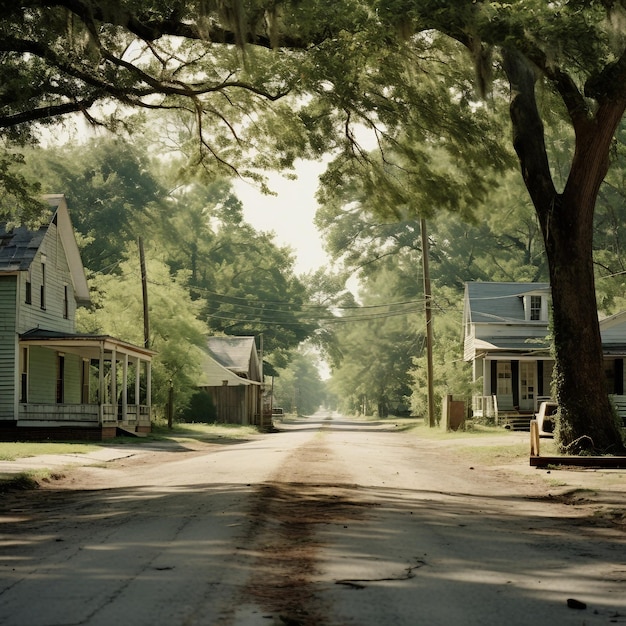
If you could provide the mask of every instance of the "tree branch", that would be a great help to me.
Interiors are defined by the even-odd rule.
[[[543,124],[537,106],[535,95],[535,75],[529,62],[516,48],[504,48],[502,53],[504,70],[509,80],[511,93],[510,112],[513,129],[513,145],[519,159],[524,181],[539,215],[544,224],[556,193],[549,166],[545,143]]]

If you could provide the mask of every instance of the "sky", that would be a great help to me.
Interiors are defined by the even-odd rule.
[[[326,166],[321,162],[299,161],[296,165],[297,180],[286,179],[279,174],[273,173],[268,176],[268,185],[277,195],[273,196],[261,194],[253,185],[240,181],[234,184],[236,194],[243,204],[245,220],[258,230],[275,232],[277,245],[286,245],[292,248],[296,259],[294,270],[297,274],[313,271],[330,262],[328,257],[324,251],[319,233],[313,223],[317,205],[315,194],[318,183],[318,177]]]

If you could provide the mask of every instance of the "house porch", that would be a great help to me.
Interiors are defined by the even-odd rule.
[[[65,335],[48,331],[33,330],[20,336],[20,358],[19,401],[16,408],[14,421],[0,424],[0,438],[106,439],[114,437],[121,432],[140,435],[151,431],[151,359],[154,352],[107,336]]]

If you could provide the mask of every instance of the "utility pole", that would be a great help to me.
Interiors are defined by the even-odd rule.
[[[149,348],[150,339],[149,341],[150,333],[149,324],[148,303],[147,278],[143,243],[143,239],[139,237],[138,242],[140,261],[142,286],[143,304],[144,341],[144,347]]]
[[[429,269],[428,242],[428,238],[426,228],[426,220],[421,218],[420,223],[422,246],[423,275],[425,306],[426,332],[427,373],[428,414],[428,422],[430,428],[436,426],[434,409],[433,357],[432,351],[433,341],[432,318],[432,299]]]

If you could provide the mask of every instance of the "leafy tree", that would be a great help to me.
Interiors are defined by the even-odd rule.
[[[435,13],[432,9],[435,3],[426,2],[419,8],[415,2],[408,6],[416,12],[416,23],[445,32],[473,52],[479,68],[485,70],[490,53],[499,55],[509,87],[513,142],[525,183],[539,219],[546,249],[552,290],[554,345],[556,361],[556,395],[560,406],[559,437],[562,445],[571,450],[585,447],[582,436],[590,435],[596,449],[622,449],[623,445],[604,387],[601,343],[597,315],[592,250],[594,208],[600,186],[609,169],[609,156],[613,138],[626,109],[626,39],[619,15],[624,8],[621,2],[565,2],[554,5],[541,2],[485,3],[454,13],[459,6]],[[550,167],[550,154],[545,144],[543,105],[554,106],[557,101],[575,133],[575,149],[571,155],[567,182],[562,190],[557,189]],[[537,96],[537,87],[542,84],[556,95],[542,103]]]
[[[194,298],[202,301],[200,316],[213,332],[234,335],[262,335],[264,353],[273,367],[285,367],[290,352],[313,333],[317,326],[317,318],[306,313],[308,298],[307,289],[293,271],[294,258],[290,249],[275,245],[273,233],[258,232],[249,224],[244,221],[241,203],[233,193],[231,185],[224,180],[208,185],[194,183],[186,186],[182,192],[173,195],[174,210],[163,223],[161,239],[172,269],[185,268],[191,272],[189,285]]]
[[[274,385],[274,394],[276,398],[277,406],[281,406],[288,412],[293,412],[299,415],[311,415],[322,405],[326,397],[325,385],[321,379],[314,354],[305,350],[301,350],[293,355],[287,368],[279,370]]]
[[[191,301],[187,287],[188,273],[182,272],[173,278],[168,267],[148,249],[146,265],[149,283],[150,331],[150,348],[157,352],[152,368],[153,384],[153,405],[165,406],[168,400],[168,389],[172,384],[175,394],[175,403],[179,410],[184,408],[194,391],[201,372],[202,349],[206,346],[207,328],[198,320],[199,303]],[[97,274],[90,276],[93,306],[90,310],[80,309],[77,315],[77,327],[84,332],[108,334],[132,343],[143,345],[143,308],[139,262],[136,249],[129,247],[117,273]]]
[[[201,390],[191,394],[188,406],[183,409],[181,416],[182,420],[186,422],[214,423],[217,422],[217,410],[209,393],[205,391]]]
[[[597,315],[592,250],[594,210],[599,188],[608,171],[611,144],[626,107],[626,38],[623,31],[623,2],[571,2],[547,3],[529,0],[507,3],[454,1],[443,6],[440,2],[404,0],[390,4],[377,3],[379,20],[393,24],[407,36],[406,55],[433,43],[442,50],[440,39],[431,33],[440,32],[471,54],[485,94],[490,88],[496,105],[500,94],[509,93],[514,148],[521,168],[522,176],[538,218],[546,250],[552,294],[557,397],[561,413],[558,436],[564,449],[581,451],[591,439],[596,450],[623,449],[621,437],[604,388],[601,344]],[[565,185],[559,190],[549,163],[553,155],[545,140],[544,125],[554,117],[553,111],[570,125],[574,139]],[[405,130],[421,100],[406,95],[394,80],[401,106],[385,108],[387,126],[397,127],[413,146],[413,133]],[[463,106],[464,81],[453,75],[459,57],[451,55],[445,72],[448,89],[454,80],[453,100]],[[360,113],[373,93],[370,77],[360,74],[351,87],[356,96]],[[478,168],[484,170],[485,157],[470,149]],[[436,171],[426,184],[441,185]],[[449,96],[440,110],[444,116],[449,112]],[[466,157],[469,148],[464,141],[459,151]],[[446,136],[448,152],[455,139]],[[442,124],[433,123],[429,128],[442,128]],[[374,106],[367,109],[373,118]]]
[[[388,140],[419,173],[432,166],[420,189],[422,199],[463,213],[489,186],[487,163],[497,166],[505,160],[501,152],[485,149],[495,122],[475,101],[471,84],[475,81],[494,107],[508,95],[515,148],[523,178],[538,218],[546,248],[553,299],[554,340],[557,369],[557,398],[561,407],[560,436],[563,446],[576,450],[589,434],[597,450],[622,445],[603,386],[601,345],[597,316],[592,251],[593,215],[599,188],[608,171],[612,140],[626,109],[626,39],[623,26],[623,0],[574,0],[546,3],[542,0],[518,0],[508,3],[456,0],[443,4],[438,0],[271,2],[230,3],[181,1],[166,6],[144,1],[132,6],[113,0],[98,4],[32,1],[15,5],[4,2],[0,41],[5,57],[1,72],[0,126],[12,140],[28,141],[33,121],[47,121],[71,111],[89,112],[96,102],[110,101],[143,108],[187,107],[206,129],[205,112],[216,121],[217,141],[199,141],[199,155],[212,154],[219,165],[229,161],[238,127],[244,119],[257,130],[276,129],[276,123],[260,121],[265,103],[288,93],[310,93],[288,133],[305,148],[341,145],[327,136],[340,122],[345,132],[346,155],[362,158],[353,132],[356,122],[371,128],[382,146]],[[567,122],[574,140],[565,186],[558,188],[550,165],[552,156],[543,128],[557,115]],[[455,161],[458,175],[450,182],[420,148],[432,140]],[[390,199],[388,209],[399,205],[397,187],[386,187],[390,167],[376,167],[387,176],[372,176],[370,190]],[[242,62],[238,52],[213,42],[248,44],[251,63]],[[276,163],[273,151],[265,152],[265,163]],[[296,151],[292,145],[282,152],[287,158]],[[414,211],[429,205],[418,201],[411,206]],[[273,46],[279,51],[274,55],[261,48]],[[473,65],[476,81],[469,80]],[[175,49],[170,38],[179,37]]]
[[[346,285],[348,276],[342,272],[335,273],[326,268],[320,268],[300,277],[307,291],[308,305],[304,308],[304,313],[310,316],[310,320],[315,320],[316,328],[307,341],[321,352],[327,362],[333,366],[338,366],[342,359],[342,354],[338,344],[336,332],[337,327],[336,316],[340,311],[348,311],[359,308],[354,295]]]
[[[342,316],[336,320],[336,334],[338,347],[343,359],[332,369],[331,388],[340,399],[345,410],[371,415],[374,411],[381,417],[385,417],[407,403],[410,395],[410,371],[413,357],[421,353],[424,335],[416,329],[415,312],[424,310],[422,301],[417,299],[421,294],[421,281],[416,280],[414,255],[407,254],[387,260],[386,265],[367,281],[362,294],[362,306],[344,310]]]
[[[112,137],[93,139],[85,143],[51,147],[45,150],[30,151],[25,154],[26,172],[36,172],[42,189],[47,192],[61,192],[65,194],[72,209],[72,223],[81,236],[81,253],[84,263],[90,270],[97,271],[111,267],[122,258],[128,244],[137,240],[140,235],[149,238],[154,224],[159,218],[159,214],[165,211],[167,191],[158,181],[158,170],[150,161],[140,146]]]

